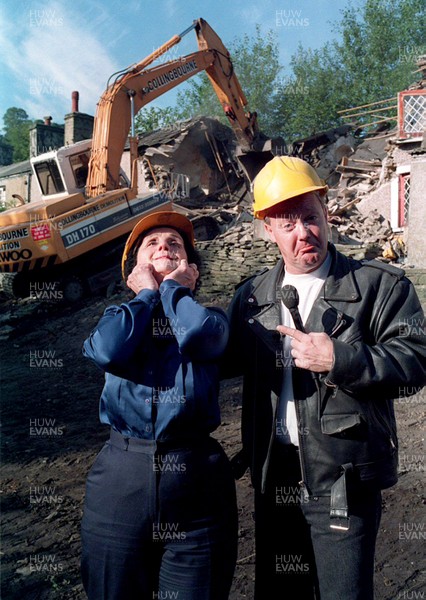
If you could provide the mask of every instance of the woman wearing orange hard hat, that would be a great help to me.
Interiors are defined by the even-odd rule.
[[[227,600],[236,561],[237,537],[237,517],[235,485],[229,461],[219,443],[210,436],[220,423],[217,361],[228,341],[228,325],[225,313],[218,308],[205,308],[194,299],[194,292],[199,276],[192,223],[183,215],[170,211],[161,211],[146,216],[139,221],[128,238],[123,254],[122,269],[125,282],[136,296],[131,300],[108,308],[84,344],[84,354],[105,371],[105,383],[100,402],[100,421],[110,427],[110,438],[98,456],[88,476],[82,526],[82,577],[89,600],[104,598],[150,600],[155,597],[181,597],[187,600],[211,599]]]

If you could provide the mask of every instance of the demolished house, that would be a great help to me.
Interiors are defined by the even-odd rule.
[[[209,240],[214,238],[233,223],[233,214],[227,212],[226,208],[239,202],[248,192],[243,175],[236,159],[237,142],[231,129],[216,118],[200,117],[178,123],[142,136],[138,145],[141,167],[139,182],[140,191],[144,192],[156,189],[171,194],[173,201],[186,209],[193,222],[197,240]]]

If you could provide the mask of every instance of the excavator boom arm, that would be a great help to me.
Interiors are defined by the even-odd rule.
[[[229,53],[218,36],[203,19],[199,19],[181,35],[176,35],[154,52],[137,64],[118,75],[116,81],[109,85],[99,101],[95,118],[92,148],[86,187],[86,195],[92,198],[118,187],[121,158],[132,122],[132,117],[144,106],[158,97],[201,71],[206,72],[242,148],[246,151],[250,149],[257,133],[257,127],[254,115],[246,114],[245,109],[247,102],[235,73]],[[193,28],[196,32],[199,50],[175,60],[147,69],[148,66],[180,41]],[[132,131],[131,142],[132,161],[137,158],[136,141]]]

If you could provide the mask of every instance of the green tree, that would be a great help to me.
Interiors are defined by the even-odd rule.
[[[6,141],[4,135],[0,135],[0,166],[10,165],[13,161],[13,148],[11,144]]]
[[[320,50],[305,50],[300,46],[290,62],[292,73],[281,80],[279,92],[275,100],[273,128],[289,142],[301,137],[310,135],[338,124],[337,110],[341,107],[340,94],[344,92],[344,86],[340,82],[339,74],[342,68],[331,45],[327,44]],[[343,107],[347,106],[343,100]]]
[[[425,25],[425,6],[423,0],[367,0],[360,16],[353,7],[342,11],[343,15],[339,27],[343,42],[336,45],[336,50],[340,55],[345,69],[346,79],[352,92],[351,99],[355,105],[392,96],[413,82],[416,58],[425,51],[424,37]]]
[[[404,90],[415,78],[415,59],[425,51],[423,39],[425,19],[423,0],[366,0],[362,9],[349,8],[342,10],[342,19],[334,26],[340,34],[339,40],[314,51],[300,47],[291,60],[292,73],[282,87],[275,106],[274,125],[288,141],[311,135],[321,130],[341,124],[337,111],[395,97],[398,91]]]
[[[273,128],[273,115],[274,107],[280,88],[280,75],[282,68],[279,61],[279,48],[274,31],[263,34],[259,25],[257,25],[255,34],[252,38],[245,34],[243,38],[234,42],[231,47],[231,54],[234,58],[235,68],[243,90],[247,98],[250,110],[258,113],[259,124],[262,130],[269,135],[273,135],[277,133]]]
[[[278,58],[278,46],[275,35],[272,31],[264,35],[257,24],[255,35],[251,37],[246,34],[241,38],[235,40],[229,47],[235,71],[248,102],[246,110],[258,111],[260,127],[267,133],[274,133],[270,130],[273,114],[273,99],[278,90],[278,77],[281,69]],[[198,115],[205,115],[219,117],[223,122],[229,124],[206,73],[202,73],[188,82],[186,90],[178,92],[178,104],[181,118],[189,118]]]
[[[8,108],[3,118],[4,124],[4,141],[13,148],[12,162],[18,162],[26,160],[29,158],[29,128],[33,125],[33,121],[29,119],[27,113],[21,108],[12,107]]]
[[[187,119],[202,115],[220,118],[224,122],[228,122],[224,115],[223,110],[208,78],[206,73],[202,72],[193,79],[189,80],[186,84],[186,90],[178,90],[177,99],[178,113],[180,119]]]
[[[177,109],[170,107],[161,108],[152,106],[152,107],[143,107],[136,116],[135,121],[135,130],[138,135],[146,134],[157,129],[164,128],[172,125],[179,120],[179,113]]]

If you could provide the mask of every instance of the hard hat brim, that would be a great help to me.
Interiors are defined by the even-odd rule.
[[[322,186],[314,186],[303,188],[297,196],[290,195],[287,197],[282,198],[278,201],[274,199],[271,199],[271,202],[261,210],[254,210],[254,217],[260,220],[264,220],[264,219],[271,210],[279,204],[286,202],[286,201],[301,197],[308,193],[312,192],[317,191],[322,195],[326,194],[328,190],[328,185]]]

